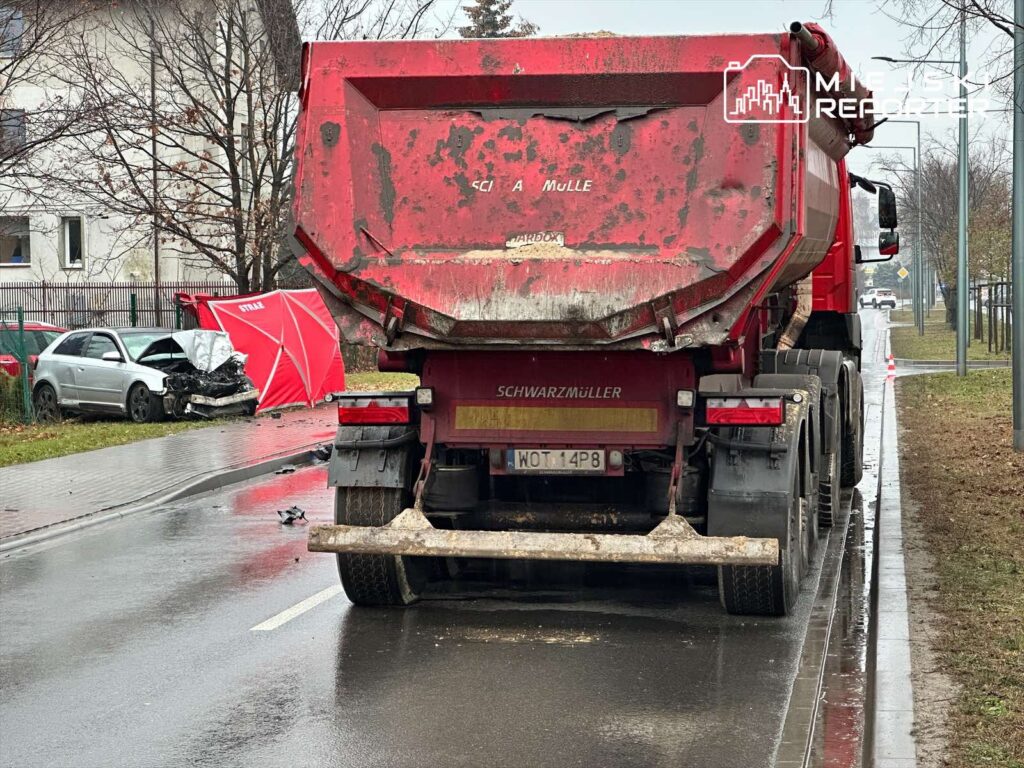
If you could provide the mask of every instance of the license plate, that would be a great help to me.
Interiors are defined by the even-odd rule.
[[[530,473],[543,474],[547,473],[578,474],[605,473],[605,452],[601,450],[567,449],[513,449],[507,451],[507,471],[511,473]]]

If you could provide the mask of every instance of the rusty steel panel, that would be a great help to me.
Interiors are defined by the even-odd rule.
[[[295,212],[301,262],[317,276],[347,339],[395,349],[500,343],[612,344],[656,349],[661,336],[667,349],[723,343],[762,283],[799,280],[821,261],[832,243],[841,193],[836,164],[848,145],[822,147],[808,137],[808,125],[727,123],[723,111],[723,72],[729,62],[745,62],[754,54],[778,54],[799,65],[800,50],[788,34],[687,37],[313,43],[305,49]],[[730,91],[763,78],[782,79],[784,66],[776,59],[763,59],[730,76]],[[812,123],[811,134],[822,142],[836,134]]]
[[[553,533],[522,531],[443,530],[434,528],[423,514],[415,509],[406,509],[387,525],[380,527],[323,525],[310,528],[308,551],[361,554],[581,561],[627,563],[715,565],[778,565],[779,549],[778,540],[744,537],[707,537],[697,534],[682,517],[669,516],[648,534]]]

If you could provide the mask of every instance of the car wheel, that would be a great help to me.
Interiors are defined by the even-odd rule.
[[[61,420],[61,413],[56,393],[53,387],[49,384],[43,383],[36,388],[33,397],[33,403],[36,419],[41,422],[56,422]]]
[[[127,400],[127,412],[130,419],[136,423],[154,422],[162,420],[164,413],[162,399],[158,397],[154,397],[148,388],[143,383],[137,383],[130,389]]]

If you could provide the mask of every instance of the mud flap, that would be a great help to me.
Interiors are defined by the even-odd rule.
[[[793,382],[771,381],[771,386],[790,388],[784,424],[776,427],[740,427],[723,430],[709,438],[713,447],[708,504],[708,533],[718,535],[750,535],[774,537],[780,551],[779,559],[768,568],[753,568],[729,564],[719,568],[719,591],[722,604],[730,614],[786,616],[793,609],[811,550],[802,543],[812,532],[803,524],[807,516],[804,497],[815,489],[810,467],[820,389],[818,378],[771,374],[755,378],[755,386],[770,386],[759,379],[803,379],[805,386],[794,386]]]
[[[708,497],[708,535],[718,537],[748,536],[787,540],[789,501],[793,472],[800,472],[799,430],[806,422],[809,436],[813,433],[813,411],[817,410],[818,387],[803,389],[802,403],[787,403],[787,422],[779,427],[737,427],[720,430],[714,441],[715,453],[711,468]],[[804,489],[810,481],[809,470],[813,464],[809,455],[803,463],[805,476],[800,479]]]
[[[410,450],[417,436],[416,430],[407,426],[343,426],[338,429],[328,470],[328,485],[333,487],[382,488],[409,488],[411,467]]]
[[[385,554],[415,556],[551,560],[626,563],[714,565],[770,565],[779,562],[778,543],[775,539],[701,536],[680,516],[669,516],[647,535],[555,533],[518,531],[445,530],[435,529],[421,511],[411,508],[405,510],[387,525],[378,527],[334,525],[315,526],[310,530],[308,546],[309,551],[361,554]]]

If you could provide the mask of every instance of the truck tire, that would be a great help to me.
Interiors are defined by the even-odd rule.
[[[859,484],[863,476],[863,416],[864,412],[863,395],[861,393],[861,420],[852,429],[844,431],[841,442],[842,446],[841,451],[841,487],[852,488]]]
[[[799,494],[799,483],[794,475],[791,485],[787,542],[780,542],[780,564],[776,566],[721,566],[719,570],[719,590],[721,603],[728,613],[738,615],[784,616],[789,614],[795,604],[799,592],[802,575],[802,550],[800,518],[803,508]]]
[[[426,583],[426,568],[414,558],[385,555],[353,554],[338,554],[337,559],[340,581],[347,596],[356,606],[404,606],[415,603]],[[358,487],[340,487],[336,489],[335,520],[337,524],[365,526],[382,526],[389,522],[403,510],[408,494],[404,488]]]
[[[843,458],[842,420],[843,416],[840,412],[832,421],[833,425],[828,442],[824,447],[826,451],[819,481],[818,500],[818,522],[820,526],[831,527],[838,516],[841,504],[842,471],[844,466]]]

